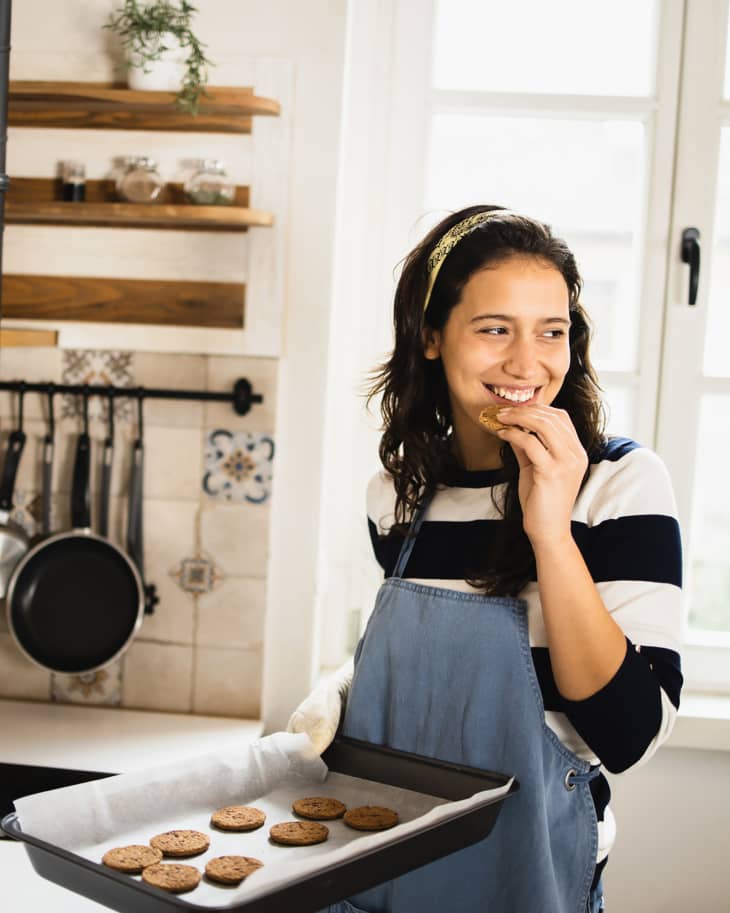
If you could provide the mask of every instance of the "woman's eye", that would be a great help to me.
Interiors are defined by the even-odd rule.
[[[560,338],[565,336],[565,331],[561,329],[557,329],[553,330],[550,330],[545,333],[551,338]]]
[[[502,327],[487,327],[479,330],[480,333],[494,335],[500,335],[507,332],[506,328]]]

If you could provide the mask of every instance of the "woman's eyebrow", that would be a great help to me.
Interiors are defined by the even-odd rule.
[[[474,323],[483,320],[501,320],[501,321],[514,323],[516,318],[512,316],[503,314],[483,314],[475,317],[470,320],[470,323]],[[570,326],[571,322],[570,320],[558,316],[543,318],[537,322],[545,324],[550,323],[556,323],[568,326]]]

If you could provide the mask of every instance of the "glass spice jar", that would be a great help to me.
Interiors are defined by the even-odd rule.
[[[228,177],[224,166],[221,161],[209,159],[201,159],[196,162],[197,168],[184,183],[184,191],[188,202],[199,205],[231,205],[235,199],[235,185]]]
[[[152,159],[146,156],[131,156],[126,158],[126,166],[115,182],[118,195],[125,201],[135,203],[152,203],[158,198],[164,186],[164,182],[157,171],[157,163]]]
[[[86,182],[85,167],[83,163],[76,161],[64,161],[62,168],[62,197],[63,201],[81,202],[85,200]]]

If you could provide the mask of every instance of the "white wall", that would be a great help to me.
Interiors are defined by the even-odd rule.
[[[730,754],[726,751],[704,751],[665,747],[644,766],[610,780],[613,796],[612,805],[617,821],[617,840],[605,871],[604,884],[607,913],[719,913],[730,910],[730,891],[728,887],[728,852],[730,848]]]

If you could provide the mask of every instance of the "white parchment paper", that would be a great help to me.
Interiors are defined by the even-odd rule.
[[[203,854],[178,861],[204,871],[206,862],[219,855],[246,855],[260,859],[265,865],[234,888],[202,880],[197,889],[181,896],[192,904],[215,906],[242,904],[357,856],[393,843],[507,794],[511,783],[456,802],[328,771],[305,734],[277,733],[223,753],[211,753],[166,765],[32,795],[14,801],[23,832],[96,862],[113,846],[147,843],[155,834],[172,829],[196,829],[210,835],[210,848]],[[380,805],[397,810],[401,824],[386,831],[370,833],[352,830],[341,820],[322,822],[330,829],[327,842],[307,847],[283,847],[269,842],[268,831],[273,824],[297,819],[291,810],[293,800],[307,796],[332,796],[349,806]],[[265,826],[247,833],[223,832],[210,826],[210,814],[220,807],[237,804],[253,805],[266,813]]]

